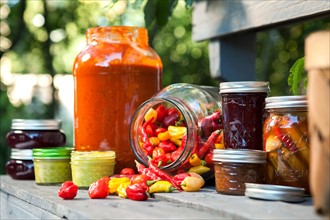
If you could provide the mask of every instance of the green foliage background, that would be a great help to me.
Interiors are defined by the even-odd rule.
[[[72,65],[75,57],[85,45],[85,33],[87,28],[96,26],[119,25],[147,26],[149,33],[150,45],[157,51],[161,58],[164,66],[163,77],[163,86],[180,82],[218,86],[221,80],[211,78],[209,73],[208,42],[193,42],[191,38],[192,30],[192,8],[193,0],[110,0],[96,1],[84,0],[76,1],[58,0],[54,1],[46,0],[0,0],[1,36],[0,58],[1,62],[6,59],[11,61],[11,72],[23,74],[32,73],[42,74],[49,73],[52,77],[58,74],[71,74]],[[329,29],[329,18],[325,18],[288,26],[278,29],[272,29],[258,33],[257,46],[256,75],[258,80],[265,80],[271,83],[272,96],[291,94],[290,87],[287,82],[291,67],[296,60],[303,57],[304,39],[311,32],[322,29]],[[11,119],[16,118],[54,118],[58,117],[59,106],[56,88],[52,84],[52,103],[44,104],[35,93],[31,103],[15,106],[10,102],[7,94],[13,85],[6,85],[1,78],[0,89],[0,154],[0,174],[5,172],[5,163],[9,157],[9,150],[6,143],[5,136],[10,129]],[[298,86],[297,90],[300,94],[305,92],[304,86]],[[43,18],[45,22],[41,25],[35,25],[38,19]],[[69,127],[66,133],[72,136],[72,128]]]

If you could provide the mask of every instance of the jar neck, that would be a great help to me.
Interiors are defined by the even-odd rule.
[[[198,120],[191,110],[181,102],[175,99],[169,98],[151,98],[145,102],[138,108],[133,117],[130,130],[130,134],[131,146],[138,161],[146,165],[148,164],[148,157],[140,146],[138,138],[139,130],[142,127],[144,119],[144,116],[150,108],[157,108],[155,107],[161,104],[170,105],[180,111],[184,119],[186,124],[187,130],[186,142],[183,150],[181,154],[176,161],[173,162],[166,166],[162,167],[163,170],[172,171],[179,167],[187,160],[194,148],[197,141],[198,135]]]
[[[116,43],[131,43],[133,42],[147,46],[148,46],[148,36],[147,29],[141,27],[119,26],[112,26],[110,27],[101,27],[89,28],[86,33],[86,39],[88,44],[93,44],[93,42],[103,41],[107,42]]]

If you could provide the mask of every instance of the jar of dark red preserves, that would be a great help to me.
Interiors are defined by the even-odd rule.
[[[19,119],[12,119],[11,131],[7,133],[6,138],[8,146],[12,148],[19,149],[29,149],[38,148],[55,147],[63,145],[66,143],[66,137],[65,133],[61,129],[61,120],[41,120]]]
[[[222,108],[223,114],[222,114],[224,130],[224,144],[225,148],[246,149],[263,150],[262,131],[263,127],[264,115],[265,99],[268,95],[269,91],[269,83],[267,82],[241,81],[243,82],[230,82],[220,83],[220,91],[222,103]]]
[[[6,173],[14,179],[21,180],[33,180],[35,179],[33,159],[32,154],[32,150],[30,149],[19,150],[17,149],[11,149],[11,154],[10,159],[6,164]]]
[[[130,142],[128,136],[130,122],[135,111],[141,103],[147,100],[161,89],[161,85],[162,63],[160,58],[157,54],[148,44],[148,33],[146,28],[122,26],[113,26],[111,27],[98,27],[88,29],[86,35],[87,41],[87,45],[77,56],[73,66],[74,88],[75,99],[74,102],[74,140],[75,150],[80,151],[115,151],[116,155],[116,164],[115,173],[119,173],[121,169],[128,167],[135,168],[134,155],[130,147]]]
[[[310,159],[310,152],[308,128],[308,121],[307,100],[307,96],[278,96],[276,97],[268,97],[266,100],[267,117],[264,123],[263,131],[264,137],[264,150],[267,151],[268,170],[266,179],[269,184],[281,185],[305,188],[306,194],[310,193],[309,187]]]
[[[219,90],[217,87],[211,87],[201,86],[183,83],[169,85],[153,97],[142,104],[135,113],[131,123],[130,136],[131,146],[138,161],[147,166],[153,163],[170,174],[175,174],[185,172],[195,172],[202,175],[206,179],[213,177],[213,167],[212,156],[213,148],[222,148],[222,135],[221,110]]]

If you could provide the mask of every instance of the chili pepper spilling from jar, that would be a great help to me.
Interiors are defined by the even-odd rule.
[[[136,184],[131,184],[127,186],[126,190],[126,194],[129,199],[139,201],[144,201],[148,199],[149,198],[148,191],[148,187],[144,186],[143,184],[135,183]]]
[[[107,197],[109,193],[109,189],[108,184],[103,180],[101,179],[95,182],[90,185],[88,190],[88,194],[91,199],[103,199]]]
[[[58,196],[62,198],[67,200],[74,199],[76,197],[78,189],[78,186],[76,185],[71,181],[67,181],[63,183],[62,184],[59,190],[58,191]]]

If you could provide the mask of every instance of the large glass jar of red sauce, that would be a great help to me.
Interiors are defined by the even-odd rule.
[[[65,133],[61,129],[61,121],[59,120],[48,119],[46,120],[21,119],[20,119],[12,119],[11,131],[7,133],[6,138],[7,143],[9,147],[17,149],[23,149],[44,148],[61,146],[66,143],[66,137]]]
[[[127,167],[135,168],[134,155],[130,147],[130,143],[128,135],[130,122],[133,114],[140,104],[151,97],[160,90],[161,86],[162,63],[160,58],[154,50],[149,47],[147,30],[143,28],[123,26],[114,26],[112,27],[98,27],[88,29],[86,35],[87,41],[87,45],[77,56],[73,66],[74,86],[74,140],[75,150],[80,151],[115,151],[116,155],[116,164],[115,173],[118,173],[122,168]]]
[[[222,135],[221,112],[219,89],[216,87],[201,86],[183,83],[168,85],[161,91],[153,97],[142,104],[135,113],[131,125],[130,134],[131,146],[138,161],[144,165],[148,166],[151,161],[155,163],[163,170],[172,175],[185,172],[195,172],[200,174],[206,179],[210,179],[214,176],[212,159],[213,149],[223,146],[221,139]]]
[[[230,82],[220,83],[220,91],[222,103],[224,134],[224,144],[225,148],[242,149],[246,149],[263,150],[263,144],[262,140],[264,115],[265,99],[267,97],[269,90],[269,82],[241,81],[243,82]]]
[[[276,96],[266,98],[266,103],[267,117],[264,123],[263,131],[264,139],[264,150],[267,151],[267,171],[266,182],[272,184],[305,188],[306,195],[310,193],[309,186],[309,177],[310,153],[308,129],[308,121],[307,100],[307,96]]]

